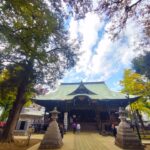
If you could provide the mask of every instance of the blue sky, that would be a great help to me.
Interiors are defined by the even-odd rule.
[[[70,40],[80,40],[82,41],[78,50],[81,54],[78,61],[76,66],[70,70],[66,72],[62,81],[60,82],[78,82],[83,81],[87,82],[98,81],[105,81],[109,88],[115,91],[117,91],[121,89],[119,82],[123,77],[124,69],[131,67],[131,62],[134,57],[138,55],[138,52],[135,52],[134,48],[135,46],[135,42],[138,42],[139,37],[138,32],[138,28],[136,24],[129,20],[127,28],[123,32],[124,34],[116,41],[111,41],[109,37],[109,33],[103,31],[108,28],[111,24],[103,21],[99,19],[98,15],[93,13],[88,13],[84,19],[76,21],[72,17],[69,23],[68,28],[70,35]]]

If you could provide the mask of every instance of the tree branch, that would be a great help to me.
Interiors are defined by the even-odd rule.
[[[134,3],[130,6],[127,5],[125,8],[125,10],[128,14],[129,10],[130,12],[132,8],[142,1],[143,0],[138,0],[138,1]]]

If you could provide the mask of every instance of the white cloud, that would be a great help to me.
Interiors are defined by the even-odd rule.
[[[98,46],[96,50],[95,49],[96,53],[95,56],[94,54],[91,60],[90,67],[91,72],[93,75],[98,73],[101,75],[101,79],[107,80],[109,78],[115,73],[121,69],[122,68],[126,68],[130,66],[131,64],[131,60],[135,57],[141,53],[141,51],[136,50],[136,51],[132,48],[137,46],[134,43],[141,39],[137,36],[137,35],[140,30],[136,26],[136,24],[130,23],[127,29],[126,29],[124,37],[126,39],[121,39],[117,41],[114,42],[109,39],[109,35],[108,34],[104,34],[104,37],[99,42]]]
[[[79,57],[79,62],[77,63],[76,70],[77,72],[84,71],[86,72],[88,69],[88,65],[90,64],[90,60],[93,54],[92,52],[92,48],[95,44],[99,37],[98,35],[98,31],[102,28],[103,24],[104,23],[100,22],[98,15],[89,13],[86,16],[86,18],[77,22],[78,21],[71,20],[70,27],[69,29],[71,38],[72,39],[79,37],[82,40],[80,50],[79,50],[81,54],[80,59]]]
[[[70,35],[70,39],[73,40],[78,38],[78,21],[77,21],[72,18],[71,18],[69,30]]]
[[[70,23],[70,29],[69,27],[70,34],[70,38],[73,39],[78,38],[82,39],[80,50],[79,50],[82,54],[75,68],[66,75],[67,79],[70,79],[70,81],[82,80],[83,81],[94,81],[103,80],[105,81],[109,79],[113,74],[117,74],[119,72],[123,69],[131,66],[131,60],[140,53],[138,52],[140,51],[136,51],[132,48],[136,45],[140,38],[138,33],[142,31],[138,28],[136,24],[132,22],[128,21],[128,26],[125,31],[123,37],[118,40],[114,42],[110,40],[108,33],[105,33],[101,38],[98,33],[99,32],[103,31],[104,26],[107,28],[104,23],[100,21],[99,17],[95,14],[88,13],[85,19],[84,20],[76,21],[72,19]]]

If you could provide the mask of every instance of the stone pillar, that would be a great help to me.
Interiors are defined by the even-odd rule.
[[[64,128],[66,132],[68,128],[68,112],[65,112],[64,115]]]
[[[133,129],[131,129],[129,124],[127,123],[126,118],[126,114],[125,109],[120,107],[119,110],[120,117],[119,117],[121,121],[118,127],[117,134],[117,136],[115,140],[115,144],[120,147],[124,149],[137,150],[135,149],[139,150],[143,150],[143,148],[141,142],[138,137],[138,136],[134,131],[133,133]]]
[[[54,149],[62,147],[63,144],[62,139],[59,128],[58,124],[56,120],[58,117],[58,113],[59,113],[56,108],[56,106],[53,111],[50,112],[51,114],[52,121],[50,122],[49,127],[48,127],[43,139],[40,145],[39,150],[52,149]]]

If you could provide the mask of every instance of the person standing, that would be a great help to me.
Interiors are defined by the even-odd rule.
[[[72,125],[73,131],[74,135],[76,132],[76,126],[77,126],[75,122],[74,121]]]
[[[80,133],[81,127],[81,126],[78,122],[77,124],[77,128],[76,126],[77,130],[77,133]]]
[[[117,134],[117,130],[114,123],[113,125],[112,123],[112,132],[114,137],[116,138]]]

